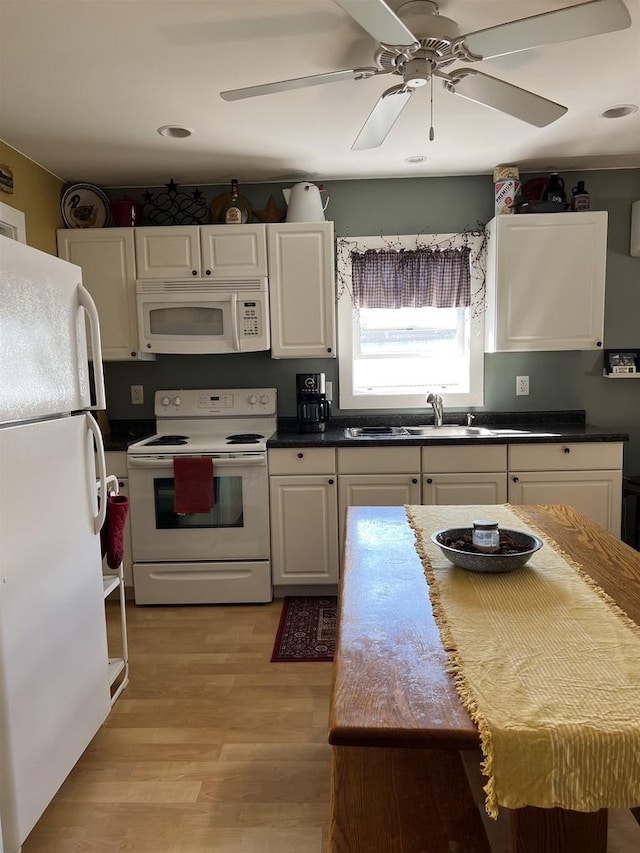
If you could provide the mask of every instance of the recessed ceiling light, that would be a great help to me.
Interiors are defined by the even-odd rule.
[[[601,117],[611,119],[624,117],[637,112],[639,108],[638,105],[632,104],[623,104],[619,105],[613,106],[605,110],[601,113]]]
[[[404,162],[411,165],[418,164],[424,162],[429,158],[423,155],[413,155],[405,158]]]
[[[180,139],[189,137],[193,134],[193,130],[185,127],[172,125],[166,125],[158,128],[157,132],[162,136],[171,138]]]

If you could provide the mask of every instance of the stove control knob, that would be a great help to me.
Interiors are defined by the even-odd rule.
[[[263,395],[260,396],[260,400],[259,400],[262,405],[267,405],[269,401],[269,397],[268,396],[263,394]]]
[[[161,405],[163,406],[167,406],[169,405],[171,401],[169,397],[168,396],[164,396],[161,400]]]
[[[258,398],[255,394],[251,394],[248,398],[248,400],[249,404],[253,406],[254,405],[258,402]]]
[[[182,400],[181,397],[177,396],[173,399],[173,402],[175,406],[179,406],[182,404]]]

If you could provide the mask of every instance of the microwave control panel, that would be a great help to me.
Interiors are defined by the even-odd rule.
[[[241,329],[240,333],[242,337],[260,337],[262,333],[260,312],[258,303],[255,301],[243,301],[241,304]]]

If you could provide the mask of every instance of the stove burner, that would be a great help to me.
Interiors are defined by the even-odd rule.
[[[147,442],[145,446],[156,446],[179,445],[184,445],[188,443],[188,437],[183,435],[163,435]]]
[[[228,444],[244,444],[257,443],[265,437],[261,434],[251,433],[247,433],[243,434],[236,434],[225,437]]]

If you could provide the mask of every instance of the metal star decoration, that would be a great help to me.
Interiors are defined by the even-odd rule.
[[[270,195],[268,202],[264,210],[254,210],[253,214],[260,222],[280,222],[284,220],[286,215],[286,208],[283,210],[278,207],[274,199],[273,195]]]

